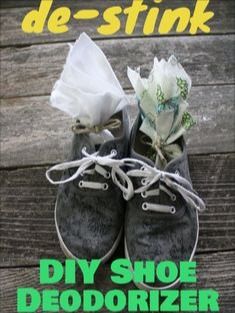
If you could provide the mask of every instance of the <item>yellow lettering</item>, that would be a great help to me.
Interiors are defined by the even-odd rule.
[[[194,12],[190,12],[190,8],[185,7],[181,7],[174,9],[165,9],[157,30],[156,24],[159,18],[160,12],[160,8],[144,4],[144,0],[132,0],[132,4],[124,9],[122,6],[113,6],[106,9],[103,13],[104,24],[99,26],[96,30],[103,35],[111,35],[117,33],[121,28],[121,22],[122,18],[118,15],[122,14],[126,14],[125,33],[129,35],[133,34],[140,14],[142,12],[147,11],[145,21],[143,27],[143,35],[150,35],[156,31],[160,34],[168,34],[174,27],[177,33],[184,32],[189,26],[189,33],[194,35],[199,31],[207,33],[210,33],[210,28],[206,23],[214,16],[214,12],[208,10],[208,6],[211,0],[195,0],[196,4],[195,5]],[[46,21],[48,20],[48,29],[51,33],[58,34],[67,32],[69,29],[68,24],[71,17],[71,9],[68,7],[60,7],[54,10],[50,13],[51,7],[52,9],[53,0],[41,0],[39,8],[28,12],[24,18],[21,25],[22,29],[25,33],[42,33],[44,29]],[[73,15],[73,19],[82,20],[96,19],[100,14],[98,9],[85,9],[79,10]],[[151,0],[155,3],[160,4],[164,0]]]
[[[94,9],[95,10],[90,9],[88,10],[81,10],[76,13],[73,17],[76,19],[85,19],[83,20],[89,19],[93,19],[99,16],[99,11]]]
[[[214,13],[211,11],[205,12],[207,7],[209,3],[209,0],[198,0],[196,4],[193,17],[190,19],[191,25],[191,27],[189,31],[193,35],[197,33],[198,29],[206,33],[209,33],[210,31],[210,27],[204,24],[208,21],[214,16]]]
[[[133,0],[132,6],[129,7],[124,10],[124,14],[128,15],[127,19],[126,26],[125,30],[126,34],[132,34],[136,25],[137,20],[140,12],[146,11],[148,8],[148,6],[147,5],[143,5],[143,0]]]
[[[178,20],[178,23],[176,29],[177,32],[181,32],[185,31],[189,23],[190,19],[190,10],[187,8],[180,8],[176,9],[173,10],[169,9],[168,9],[165,11],[160,24],[159,29],[159,33],[162,34],[168,34],[172,29],[177,20]]]
[[[25,17],[22,23],[22,30],[26,33],[40,33],[43,31],[45,22],[53,2],[53,0],[41,0],[40,6],[38,10],[33,10],[28,13]]]
[[[116,6],[106,9],[103,15],[104,19],[108,24],[104,25],[102,25],[99,27],[97,29],[98,32],[103,35],[110,35],[115,33],[119,31],[121,26],[120,19],[116,16],[122,12],[122,8],[119,6]]]
[[[61,33],[67,32],[68,30],[68,26],[66,25],[70,19],[71,13],[70,9],[66,7],[63,7],[56,9],[51,15],[48,22],[48,27],[49,31],[56,34]]]
[[[149,35],[153,33],[155,28],[156,21],[159,13],[159,8],[151,8],[146,18],[145,24],[144,25],[143,32],[145,35]]]

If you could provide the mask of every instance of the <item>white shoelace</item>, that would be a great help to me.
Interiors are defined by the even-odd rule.
[[[197,195],[189,181],[179,175],[179,173],[170,173],[158,170],[139,160],[129,159],[125,159],[125,163],[126,162],[130,164],[133,163],[138,164],[142,167],[139,169],[129,170],[126,174],[130,177],[141,178],[141,182],[142,186],[134,190],[134,194],[141,194],[142,198],[146,198],[159,195],[161,190],[165,193],[171,198],[172,202],[176,202],[177,197],[172,191],[179,193],[189,206],[199,211],[205,210],[205,204],[201,198]],[[142,205],[142,209],[146,211],[152,211],[162,213],[166,213],[175,214],[176,210],[173,205],[153,204],[155,203],[144,202]],[[155,189],[150,189],[152,185],[160,181],[159,188]]]
[[[90,154],[87,152],[85,146],[82,150],[82,154],[85,156],[82,159],[68,162],[61,163],[54,166],[47,170],[46,176],[50,183],[55,185],[62,184],[70,182],[74,180],[80,176],[84,176],[85,174],[92,175],[96,172],[102,176],[106,179],[109,179],[112,175],[112,179],[114,183],[119,186],[120,182],[117,182],[118,176],[122,183],[120,187],[123,193],[134,194],[131,191],[132,184],[130,178],[126,174],[120,167],[124,164],[123,160],[117,160],[113,158],[117,155],[117,150],[112,150],[110,154],[105,156],[99,156],[97,152]],[[110,186],[106,183],[80,180],[78,186],[81,188],[86,188],[102,190],[107,190]],[[73,168],[77,168],[76,172],[73,175],[66,179],[57,181],[52,179],[50,176],[51,172],[56,171],[62,171],[67,170]],[[106,170],[103,166],[110,168],[110,171]],[[128,188],[124,187],[128,184]],[[94,165],[94,168],[90,168]]]
[[[63,163],[56,165],[47,170],[46,175],[47,179],[53,184],[61,184],[71,182],[80,176],[84,176],[85,174],[92,175],[96,172],[106,179],[112,178],[113,183],[117,185],[123,193],[123,195],[126,200],[130,200],[135,194],[141,194],[142,198],[146,198],[159,195],[161,190],[162,191],[167,194],[173,202],[177,200],[176,196],[171,190],[175,191],[179,193],[189,206],[199,211],[203,211],[205,209],[205,205],[201,198],[197,195],[192,186],[187,180],[179,175],[162,171],[150,166],[142,161],[130,158],[126,158],[119,160],[113,158],[117,155],[117,150],[112,150],[110,154],[105,156],[99,156],[97,152],[90,154],[86,152],[86,148],[82,148],[82,154],[85,156],[82,159]],[[142,209],[146,211],[175,214],[177,209],[172,205],[166,205],[143,202]],[[50,177],[50,173],[54,171],[63,171],[72,168],[77,168],[76,172],[71,176],[64,180],[55,181]],[[78,186],[81,188],[85,188],[107,190],[110,186],[106,183],[80,180]],[[135,190],[131,178],[140,178],[143,185]],[[165,184],[159,184],[159,188],[155,189],[150,189],[152,185],[160,181]],[[126,172],[122,167],[130,168],[136,167],[136,165],[140,165],[140,169],[133,169]],[[108,167],[110,171],[103,167]],[[94,165],[94,168],[90,168]]]

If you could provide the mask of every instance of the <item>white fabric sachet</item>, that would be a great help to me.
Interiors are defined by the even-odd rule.
[[[52,91],[50,101],[52,106],[65,112],[70,116],[80,121],[82,125],[89,127],[98,125],[102,125],[107,122],[112,115],[122,110],[125,106],[129,104],[128,100],[110,64],[102,51],[90,38],[87,34],[82,33],[74,45],[70,45],[70,50],[60,78],[56,83]],[[105,130],[95,137],[98,138],[98,141],[107,140],[111,135],[110,131]]]

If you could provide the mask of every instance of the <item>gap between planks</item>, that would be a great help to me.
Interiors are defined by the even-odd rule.
[[[191,75],[194,86],[202,85],[234,84],[233,68],[234,62],[234,42],[235,36],[231,35],[224,35],[220,37],[216,36],[204,36],[186,37],[130,39],[114,40],[100,40],[98,44],[107,56],[123,88],[127,89],[131,87],[126,74],[127,65],[133,68],[141,66],[142,75],[147,76],[152,66],[154,56],[166,58],[172,54],[176,55],[185,68],[189,75]],[[40,94],[43,95],[50,93],[55,82],[59,77],[69,49],[68,45],[64,43],[62,44],[55,44],[37,45],[25,48],[8,48],[2,49],[1,54],[2,73],[0,81],[1,91],[2,98],[11,98],[21,96],[38,95],[40,85]]]
[[[0,121],[2,126],[1,133],[2,142],[1,145],[1,155],[0,166],[3,168],[14,168],[57,163],[63,161],[67,158],[71,143],[71,125],[74,121],[61,111],[49,107],[49,97],[24,97],[26,98],[3,99],[1,103],[1,112]],[[235,118],[234,105],[234,85],[225,86],[193,87],[189,100],[190,105],[189,110],[197,120],[197,125],[192,129],[187,137],[187,141],[190,154],[227,153],[235,151],[235,126],[234,122]],[[134,95],[128,93],[129,101],[134,105],[129,108],[130,119],[132,124],[137,114],[136,101]]]

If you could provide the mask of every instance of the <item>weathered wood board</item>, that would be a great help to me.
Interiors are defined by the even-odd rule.
[[[0,46],[28,45],[38,43],[54,42],[74,40],[78,37],[78,34],[84,31],[94,38],[103,38],[97,31],[97,27],[105,23],[102,16],[105,9],[113,6],[117,4],[115,0],[87,1],[83,0],[78,2],[72,0],[54,1],[51,12],[56,8],[63,6],[67,6],[71,9],[72,15],[79,10],[84,9],[96,9],[101,13],[97,19],[85,21],[79,21],[72,18],[68,24],[69,28],[68,32],[61,34],[53,34],[49,32],[46,25],[42,34],[24,34],[21,29],[21,24],[25,15],[31,10],[39,7],[40,0],[30,1],[6,1],[2,0],[2,7],[7,9],[0,10],[0,27],[2,31]],[[216,15],[207,23],[211,30],[211,34],[224,34],[233,33],[235,2],[232,0],[221,1],[211,0],[208,7],[207,11],[213,11]],[[150,7],[160,7],[160,13],[156,23],[155,31],[150,35],[159,35],[158,28],[160,21],[165,9],[183,7],[182,0],[164,1],[160,4],[155,4],[152,0],[143,1]],[[134,32],[130,37],[135,36],[143,36],[143,27],[148,11],[140,13]],[[106,38],[115,37],[122,37],[126,36],[125,32],[126,16],[122,14],[120,15],[121,25],[121,29],[113,35],[106,36]],[[192,15],[194,10],[195,4],[195,0],[188,0],[185,6],[189,8]],[[131,2],[124,0],[120,0],[118,4],[125,9]],[[169,35],[182,35],[182,33],[177,33],[174,26]],[[184,34],[188,34],[188,27]]]
[[[43,34],[24,34],[21,30],[21,22],[26,13],[39,5],[40,0],[0,0],[0,25],[1,29],[0,46],[1,75],[0,80],[1,99],[0,116],[1,131],[0,178],[0,313],[16,313],[16,289],[20,286],[32,286],[40,289],[38,279],[38,263],[40,258],[57,258],[63,261],[65,257],[60,249],[54,225],[54,208],[56,189],[46,181],[45,172],[48,166],[66,159],[71,142],[71,133],[70,128],[73,121],[60,111],[53,109],[49,106],[49,94],[62,69],[68,50],[68,42],[74,41],[82,31],[86,31],[105,52],[123,87],[128,93],[131,103],[135,102],[126,73],[127,65],[134,67],[141,65],[143,75],[147,76],[155,56],[167,58],[174,53],[193,79],[193,86],[189,100],[190,110],[199,121],[187,138],[191,175],[195,189],[206,202],[208,210],[200,214],[200,237],[196,258],[199,267],[197,288],[215,288],[220,294],[220,312],[225,313],[234,313],[235,301],[235,153],[235,118],[234,65],[235,46],[234,42],[235,0],[211,0],[208,9],[214,11],[216,16],[207,23],[211,28],[211,33],[207,35],[189,36],[188,31],[183,34],[176,33],[175,28],[165,37],[159,36],[158,31],[160,15],[154,33],[149,37],[143,37],[143,24],[146,17],[146,12],[140,14],[133,35],[125,36],[125,15],[121,16],[122,27],[118,33],[105,37],[100,36],[96,29],[103,22],[102,13],[105,8],[118,4],[116,0],[87,1],[61,0],[54,1],[53,8],[63,5],[69,6],[74,14],[78,9],[97,8],[101,14],[96,20],[84,21],[71,20],[68,33],[57,35],[49,33],[45,26]],[[91,287],[105,292],[118,286],[112,284],[109,278],[110,272],[110,262],[98,271],[95,285]],[[147,5],[160,7],[162,14],[169,5],[173,8],[186,5],[192,11],[196,0],[163,0],[161,4],[154,4],[152,0],[144,0]],[[113,258],[124,257],[123,244],[120,244]],[[137,113],[136,108],[132,106],[129,110],[132,123]],[[119,4],[124,8],[133,1],[120,0]],[[120,288],[125,292],[135,287],[131,284]],[[80,278],[77,290],[85,289]],[[64,284],[53,286],[62,290],[66,288]]]
[[[234,83],[234,75],[233,71],[234,63],[234,35],[227,35],[222,37],[214,36],[179,37],[165,38],[142,38],[111,40],[100,40],[98,44],[107,56],[123,87],[124,88],[131,88],[126,74],[127,66],[134,67],[141,66],[142,71],[142,75],[147,76],[153,64],[153,57],[165,58],[175,54],[183,65],[191,77],[194,85],[230,84]],[[61,43],[59,44],[33,45],[34,46],[18,48],[16,47],[5,48],[1,50],[1,75],[0,84],[1,96],[5,98],[24,96],[36,96],[49,94],[56,80],[58,79],[64,65],[69,48],[67,43]]]
[[[48,97],[35,97],[31,98],[19,98],[2,100],[0,121],[2,126],[1,132],[2,138],[0,167],[12,167],[61,162],[66,159],[71,142],[71,127],[73,120],[58,110],[51,108],[49,105]],[[234,86],[209,86],[207,87],[193,87],[189,101],[190,105],[190,110],[197,119],[197,124],[189,134],[187,140],[190,154],[194,154],[220,152],[231,152],[235,150],[235,133],[234,90]],[[135,105],[129,109],[132,122],[138,113]],[[134,96],[130,96],[130,102],[135,103]]]
[[[234,264],[235,260],[235,252],[224,252],[222,253],[203,254],[197,256],[196,260],[198,264],[197,279],[197,284],[192,286],[185,285],[181,288],[188,289],[208,289],[212,288],[219,292],[220,296],[219,298],[220,310],[221,313],[234,313],[235,301],[234,295],[235,291],[235,286],[234,282],[235,278]],[[7,269],[0,269],[0,276],[2,284],[4,287],[0,292],[0,296],[3,301],[0,305],[1,311],[5,313],[16,313],[16,297],[17,287],[31,287],[36,288],[39,290],[45,289],[45,287],[52,289],[59,289],[61,292],[67,288],[63,283],[47,286],[39,286],[39,268],[9,268]],[[109,290],[114,289],[122,289],[127,294],[128,290],[132,290],[137,288],[132,284],[122,286],[111,283],[110,276],[111,271],[109,265],[101,266],[97,273],[95,285],[85,287],[87,289],[95,289],[105,293]],[[76,286],[75,286],[78,291],[84,290],[81,274],[78,274],[78,280]],[[107,312],[104,308],[101,312]],[[128,311],[125,309],[124,313]],[[72,287],[68,286],[67,289]]]
[[[7,266],[12,265],[17,266],[37,264],[40,258],[50,257],[62,259],[63,256],[59,246],[54,225],[54,207],[56,195],[56,188],[47,182],[45,176],[46,167],[29,168],[7,171],[1,170],[1,177],[0,193],[1,197],[0,246],[1,251],[0,258],[0,266]],[[230,250],[235,248],[235,209],[234,205],[235,201],[235,154],[221,154],[223,155],[197,156],[190,156],[190,166],[193,183],[195,188],[204,199],[207,205],[207,211],[200,214],[201,227],[198,251],[209,251]]]

